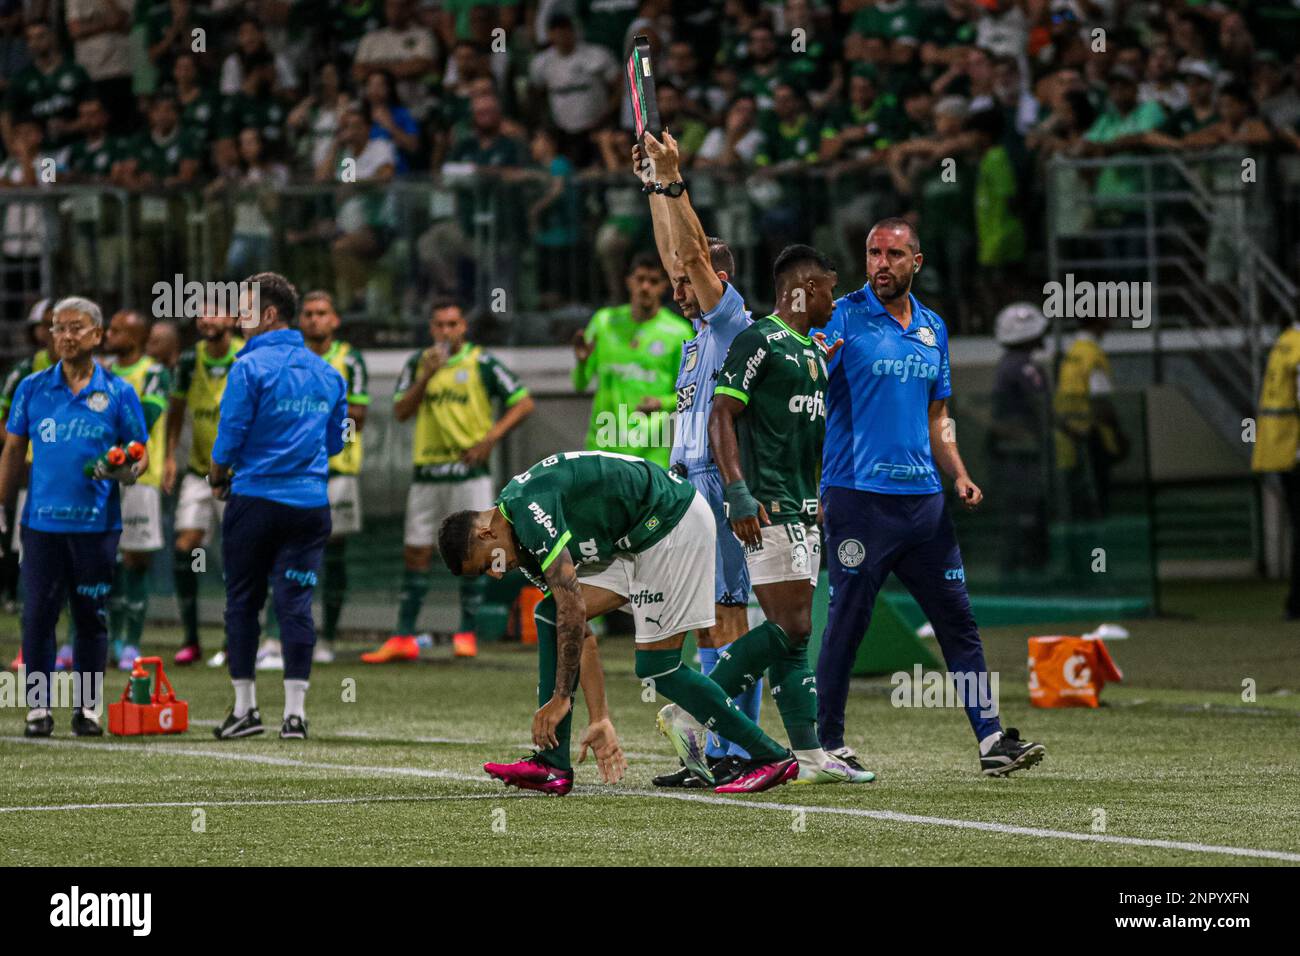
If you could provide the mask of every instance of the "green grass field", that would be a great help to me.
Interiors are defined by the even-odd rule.
[[[488,646],[474,662],[435,659],[405,666],[368,667],[356,661],[362,645],[345,645],[341,662],[315,670],[308,705],[312,738],[284,743],[274,736],[219,744],[210,733],[232,699],[225,673],[199,668],[168,670],[198,725],[177,737],[76,740],[61,711],[52,741],[23,742],[21,709],[0,710],[0,865],[582,864],[1281,865],[1300,862],[1300,629],[1279,622],[1280,591],[1271,585],[1196,585],[1169,588],[1166,619],[1127,622],[1133,638],[1110,645],[1127,682],[1105,688],[1103,709],[1038,711],[1027,707],[1024,628],[986,631],[990,667],[1001,671],[1003,720],[1049,748],[1042,765],[1006,780],[986,780],[978,773],[973,741],[961,711],[894,709],[886,679],[856,681],[850,698],[849,739],[880,777],[866,787],[786,787],[747,798],[651,789],[649,777],[675,764],[632,673],[632,642],[618,639],[605,645],[610,702],[630,763],[628,779],[613,788],[598,784],[593,766],[579,767],[579,786],[563,800],[510,791],[481,774],[482,761],[523,754],[535,692],[534,654],[516,646]],[[277,728],[283,692],[276,675],[259,675],[260,702],[268,727]],[[0,651],[9,661],[17,647],[17,623],[8,616],[0,622]],[[176,633],[158,627],[144,649],[171,654]],[[764,703],[763,725],[780,737],[776,708]],[[1242,680],[1257,681],[1257,701],[1242,701]],[[111,699],[119,695],[125,677],[113,672],[107,685]],[[341,701],[346,680],[355,680],[356,702]],[[1079,633],[1086,625],[1051,627],[1051,633]]]

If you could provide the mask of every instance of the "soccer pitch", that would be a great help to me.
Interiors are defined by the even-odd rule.
[[[1048,745],[1048,756],[1040,766],[1002,781],[982,778],[965,717],[959,710],[893,708],[887,678],[855,681],[848,711],[848,739],[880,777],[868,786],[785,786],[753,797],[653,789],[648,778],[675,765],[668,742],[654,731],[655,703],[642,701],[628,638],[604,642],[610,706],[631,766],[619,786],[600,785],[592,762],[578,767],[578,786],[564,799],[506,789],[481,773],[482,762],[523,754],[534,703],[535,658],[531,648],[486,644],[476,661],[434,658],[404,667],[360,665],[360,645],[343,645],[339,663],[315,668],[308,703],[311,740],[295,743],[276,739],[282,696],[279,674],[259,673],[259,696],[268,736],[219,744],[210,733],[232,699],[226,673],[201,667],[168,671],[194,722],[187,734],[166,738],[71,738],[67,711],[59,711],[53,740],[24,741],[21,710],[0,711],[0,863],[7,865],[748,865],[1295,865],[1300,857],[1300,671],[1296,627],[1277,621],[1281,592],[1270,584],[1196,585],[1172,588],[1165,601],[1172,618],[1126,622],[1134,637],[1110,645],[1127,682],[1107,687],[1099,710],[1030,710],[1025,685],[1025,638],[1034,632],[1079,633],[1080,626],[990,629],[984,633],[990,667],[1002,673],[1003,722]],[[153,628],[143,650],[171,657],[176,641],[174,629]],[[0,651],[10,660],[17,646],[17,621],[7,616],[0,624]],[[783,737],[770,697],[762,710],[765,729]],[[106,681],[111,700],[120,694],[126,676],[113,672]],[[1256,702],[1242,701],[1242,680],[1257,681]],[[348,680],[355,681],[355,703],[342,700]],[[586,719],[579,696],[574,739]],[[204,645],[215,648],[220,635],[208,629]]]

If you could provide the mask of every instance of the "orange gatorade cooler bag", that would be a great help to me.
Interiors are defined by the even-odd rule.
[[[109,705],[109,732],[115,735],[171,734],[186,732],[188,725],[188,703],[177,698],[172,687],[163,670],[163,663],[160,657],[137,657],[121,700]],[[151,686],[150,674],[145,666],[151,663],[154,667],[154,679]]]
[[[1100,692],[1107,681],[1122,682],[1122,675],[1101,639],[1076,636],[1040,636],[1028,638],[1029,695],[1032,706],[1044,708],[1067,707],[1098,707]]]

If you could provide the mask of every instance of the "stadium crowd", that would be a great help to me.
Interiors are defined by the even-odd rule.
[[[361,304],[366,282],[393,242],[400,203],[384,188],[289,210],[275,204],[275,191],[291,183],[453,183],[454,207],[421,227],[412,248],[413,302],[432,294],[469,296],[476,265],[509,287],[522,244],[545,263],[591,262],[597,269],[537,268],[541,305],[619,300],[630,257],[650,245],[649,220],[624,173],[632,135],[620,64],[634,34],[647,35],[656,57],[661,115],[680,143],[687,174],[743,185],[758,236],[760,276],[783,246],[829,220],[844,250],[859,249],[868,223],[897,213],[936,230],[923,289],[958,331],[991,331],[992,317],[1039,262],[1045,162],[1054,155],[1103,156],[1125,151],[1197,150],[1232,144],[1292,153],[1300,144],[1300,12],[1290,0],[736,0],[706,4],[657,0],[216,0],[4,0],[0,3],[1,185],[41,186],[41,158],[55,157],[58,182],[100,182],[130,189],[200,191],[209,202],[229,201],[222,267],[228,278],[271,266],[272,243],[318,249],[345,312]],[[21,320],[47,229],[37,205],[10,202],[3,224],[8,319]],[[475,204],[486,190],[506,200],[495,206],[498,262],[474,263]],[[177,265],[175,249],[145,232],[145,247],[167,268]],[[1084,189],[1123,190],[1123,181],[1103,175]],[[723,211],[700,196],[705,221]]]

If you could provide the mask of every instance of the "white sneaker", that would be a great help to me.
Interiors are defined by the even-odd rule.
[[[206,666],[213,668],[223,667],[226,665],[227,657],[224,650],[219,650],[208,659]]]
[[[282,671],[284,667],[280,641],[268,638],[263,641],[257,653],[256,660],[256,671]]]
[[[312,658],[313,663],[320,664],[332,664],[335,660],[335,653],[331,643],[320,641],[314,646]]]
[[[875,774],[862,767],[851,750],[842,748],[848,754],[842,757],[839,750],[828,754],[824,749],[818,748],[815,750],[795,751],[800,767],[799,776],[791,783],[806,784],[849,783],[853,784],[870,783],[876,779]]]
[[[709,733],[693,717],[676,704],[668,704],[659,711],[657,717],[657,728],[672,741],[675,752],[685,766],[713,786],[713,773],[707,762],[706,751]]]

